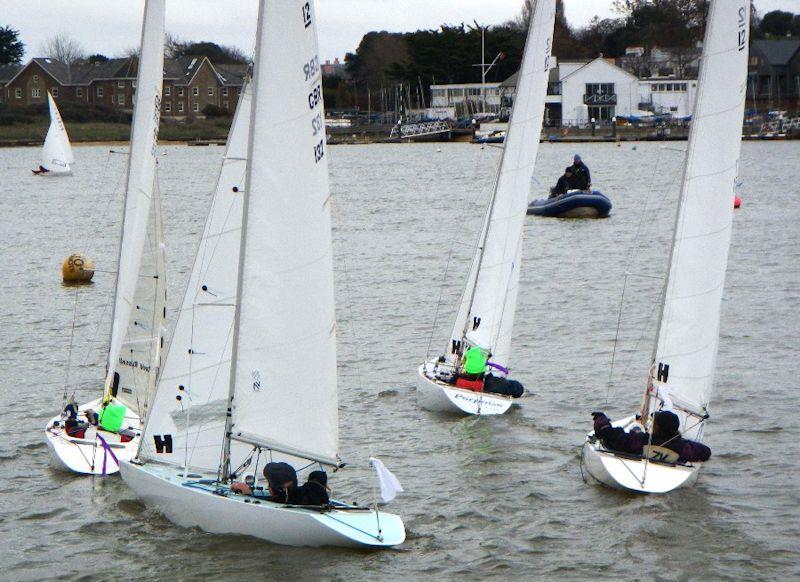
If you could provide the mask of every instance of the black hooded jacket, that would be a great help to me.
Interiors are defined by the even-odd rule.
[[[679,454],[679,462],[703,462],[709,459],[711,454],[710,448],[701,443],[683,438],[678,434],[665,441],[653,438],[652,443],[648,432],[626,432],[622,427],[612,427],[607,416],[600,414],[595,416],[594,423],[595,434],[601,441],[604,447],[611,450],[637,455],[641,455],[645,446],[650,444],[667,448]]]

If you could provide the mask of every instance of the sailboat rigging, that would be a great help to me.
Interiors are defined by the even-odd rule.
[[[210,532],[246,534],[284,545],[379,547],[399,545],[405,538],[404,522],[396,515],[336,501],[314,506],[291,504],[264,488],[259,473],[267,462],[289,462],[291,473],[313,467],[339,469],[342,465],[338,455],[338,417],[332,243],[321,77],[313,2],[302,0],[260,0],[254,74],[238,106],[215,196],[209,215],[137,459],[122,463],[122,477],[141,499],[180,526],[196,526]]]
[[[483,415],[502,414],[511,407],[514,396],[521,396],[521,385],[507,379],[521,259],[522,233],[529,191],[540,138],[550,61],[556,4],[551,0],[539,0],[532,14],[509,129],[479,241],[453,328],[450,344],[441,357],[424,363],[418,370],[417,383],[418,397],[422,407],[434,411],[449,411]],[[487,365],[492,368],[492,374],[484,374]]]
[[[83,405],[70,401],[63,413],[50,420],[44,432],[54,465],[79,473],[104,475],[118,472],[120,461],[131,459],[138,447],[144,420],[153,393],[160,363],[166,302],[164,252],[155,148],[158,131],[163,73],[163,47],[165,0],[145,0],[141,53],[139,65],[120,245],[106,373],[102,397]]]
[[[667,410],[677,415],[680,425],[679,439],[702,439],[712,393],[719,340],[720,309],[730,244],[733,208],[732,201],[738,166],[746,88],[750,6],[746,0],[727,1],[711,0],[698,82],[698,91],[686,155],[684,172],[658,325],[641,409],[636,415],[611,423],[627,432],[653,432],[653,414]],[[631,458],[609,449],[591,432],[583,449],[582,460],[589,474],[604,485],[644,493],[663,493],[695,483],[702,463],[685,461],[676,454],[672,462],[661,462],[658,457]]]

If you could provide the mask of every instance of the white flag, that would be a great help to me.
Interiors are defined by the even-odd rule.
[[[391,501],[396,497],[398,492],[402,492],[403,489],[399,481],[394,474],[390,472],[380,460],[376,458],[370,458],[370,464],[375,470],[378,478],[381,491],[382,502],[387,503]]]

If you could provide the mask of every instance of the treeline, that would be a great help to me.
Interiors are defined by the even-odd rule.
[[[430,84],[481,82],[481,70],[476,64],[481,63],[481,27],[463,24],[457,25],[442,25],[438,30],[420,30],[408,33],[370,32],[365,35],[354,53],[348,53],[345,58],[349,79],[326,80],[326,102],[329,107],[344,108],[357,106],[365,110],[369,105],[375,110],[377,102],[367,103],[368,96],[402,82],[409,86],[423,88],[427,100]],[[563,0],[557,0],[553,53],[561,60],[594,58],[602,54],[607,57],[624,56],[626,47],[641,46],[647,51],[654,47],[691,48],[703,39],[705,18],[708,7],[708,0],[616,0],[613,5],[619,17],[601,19],[596,17],[584,27],[573,27],[566,19]],[[499,55],[498,61],[486,77],[488,82],[501,81],[518,70],[522,56],[532,0],[525,0],[519,16],[514,20],[488,28],[485,33],[486,59],[489,63]],[[781,11],[772,11],[759,18],[751,2],[751,38],[780,38],[789,35],[800,35],[800,15]]]

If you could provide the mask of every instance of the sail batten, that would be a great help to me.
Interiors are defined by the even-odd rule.
[[[156,149],[160,115],[161,94],[163,79],[163,61],[165,0],[146,0],[144,14],[132,129],[121,240],[120,246],[111,334],[107,368],[106,393],[110,392],[115,372],[119,372],[121,352],[131,319],[141,264],[156,179]]]
[[[538,0],[534,7],[519,76],[516,95],[502,156],[479,244],[467,280],[467,289],[462,300],[451,337],[455,342],[465,340],[492,352],[494,362],[507,366],[510,355],[511,337],[516,307],[516,289],[520,271],[522,230],[540,137],[549,68],[555,12],[555,3],[551,0]]]
[[[734,190],[741,144],[741,133],[746,91],[750,6],[747,0],[725,1],[713,0],[710,8],[698,83],[698,89],[689,140],[661,313],[653,354],[653,384],[693,410],[705,411],[709,403],[713,386],[719,337],[719,317],[731,236]],[[696,425],[685,434],[690,437],[697,436],[701,428]]]

